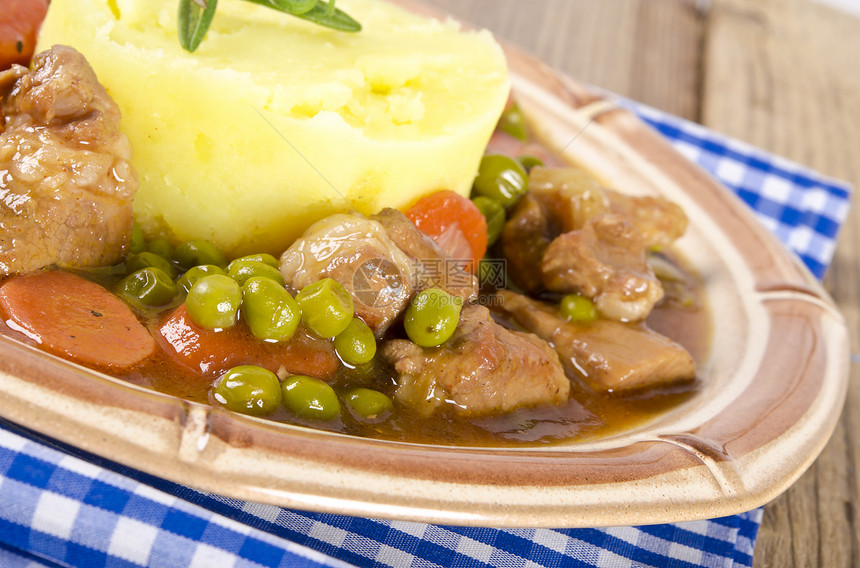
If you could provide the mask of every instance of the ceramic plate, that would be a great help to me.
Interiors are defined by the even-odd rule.
[[[701,390],[693,399],[642,427],[594,442],[549,447],[496,449],[431,446],[361,439],[249,418],[142,389],[73,364],[0,336],[0,415],[43,434],[142,471],[195,488],[235,498],[300,509],[376,517],[462,525],[572,527],[671,522],[723,516],[749,510],[770,501],[797,479],[821,451],[836,423],[846,393],[849,350],[845,322],[818,283],[753,216],[743,203],[680,155],[634,116],[514,49],[507,49],[515,96],[533,126],[551,148],[564,149],[564,158],[585,166],[611,186],[635,193],[664,195],[682,205],[690,219],[690,228],[677,246],[705,279],[708,302],[717,308],[710,356],[700,364]]]

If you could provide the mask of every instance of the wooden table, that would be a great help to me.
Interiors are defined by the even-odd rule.
[[[487,28],[571,76],[691,120],[860,187],[860,18],[811,0],[425,0],[462,19]],[[832,439],[814,465],[790,490],[766,506],[755,554],[755,567],[860,567],[860,368],[853,366],[847,404]],[[825,285],[845,313],[851,330],[860,329],[860,209],[853,208],[841,236]],[[860,353],[856,335],[852,344],[854,353]]]

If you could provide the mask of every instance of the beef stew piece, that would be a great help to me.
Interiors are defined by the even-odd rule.
[[[564,233],[552,241],[543,255],[540,268],[543,282],[547,290],[564,293],[577,293],[593,300],[598,310],[604,317],[620,321],[643,321],[664,294],[661,284],[646,261],[646,251],[639,232],[625,217],[609,213],[604,213],[588,220],[581,229]]]
[[[651,196],[629,196],[610,189],[604,189],[609,199],[611,212],[624,217],[631,221],[641,235],[642,243],[646,249],[662,248],[670,245],[685,233],[688,222],[686,215],[678,205],[664,198]]]
[[[600,186],[593,176],[584,170],[577,168],[539,168],[531,170],[529,181],[530,192],[540,201],[551,215],[560,233],[581,229],[588,220],[600,214],[609,212],[626,217],[640,233],[645,248],[661,247],[671,244],[685,232],[688,220],[680,206],[664,198],[656,196],[631,196]]]
[[[540,265],[545,252],[558,232],[545,205],[529,192],[518,201],[511,212],[509,220],[504,225],[500,238],[500,248],[508,266],[508,274],[512,281],[522,290],[528,293],[536,293],[543,289],[542,273]]]
[[[576,168],[550,168],[536,167],[531,170],[529,178],[529,192],[544,208],[555,228],[554,236],[571,231],[581,229],[589,219],[610,211],[611,204],[607,190],[599,185],[594,177],[584,170]]]
[[[519,407],[564,403],[568,398],[570,385],[556,354],[545,342],[530,334],[508,330],[494,321],[486,307],[470,304],[463,308],[456,332],[447,342],[436,348],[423,348],[406,339],[391,340],[383,346],[383,356],[397,371],[395,398],[423,416],[430,415],[445,403],[450,403],[458,414],[472,416],[507,413]]]
[[[528,195],[514,207],[501,235],[501,251],[512,267],[511,276],[514,283],[524,291],[531,294],[545,290],[580,293],[596,300],[603,316],[620,320],[643,320],[662,295],[659,282],[646,264],[644,255],[648,250],[669,245],[685,232],[687,219],[680,207],[664,198],[649,196],[628,196],[600,186],[590,174],[578,168],[537,168],[530,172]],[[584,241],[599,244],[602,250],[585,254],[583,246]],[[588,257],[584,271],[578,263]]]
[[[386,208],[369,218],[382,224],[390,239],[412,260],[415,291],[436,287],[468,302],[477,298],[478,292],[477,277],[462,268],[462,263],[455,262],[447,256],[432,238],[423,233],[400,211],[390,208]]]
[[[83,56],[72,48],[56,46],[34,57],[32,72],[18,65],[0,74],[0,190],[0,274],[23,273],[54,264],[83,267],[109,265],[121,260],[127,249],[133,222],[132,199],[137,189],[137,178],[130,164],[131,146],[119,129],[120,113]]]
[[[562,318],[555,309],[541,302],[513,292],[503,290],[498,292],[502,311],[515,319],[518,324],[552,344],[569,373],[584,379],[593,390],[604,393],[617,393],[664,387],[677,383],[694,381],[696,374],[695,363],[690,353],[679,344],[641,324],[630,324],[604,319],[586,323],[569,322]]]
[[[356,213],[331,215],[314,224],[282,254],[280,270],[287,284],[297,290],[324,278],[331,278],[342,284],[353,298],[356,314],[377,334],[382,334],[397,318],[413,296],[413,262],[393,241],[379,222]]]

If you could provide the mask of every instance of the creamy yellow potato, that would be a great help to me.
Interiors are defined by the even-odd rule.
[[[508,96],[508,75],[502,51],[487,32],[462,32],[455,23],[422,19],[378,0],[338,0],[337,5],[364,25],[359,34],[337,32],[244,1],[221,0],[211,28],[198,50],[191,55],[182,50],[177,39],[177,0],[53,0],[39,38],[39,50],[58,43],[71,45],[84,53],[123,113],[122,127],[132,142],[141,185],[134,205],[136,217],[149,238],[209,238],[232,256],[258,251],[279,253],[310,224],[329,213],[353,209],[369,214],[385,206],[400,207],[433,190],[444,188],[468,192],[482,153]]]

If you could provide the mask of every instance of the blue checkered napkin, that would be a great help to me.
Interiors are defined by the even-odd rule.
[[[243,566],[342,566],[341,560],[358,566],[377,567],[433,566],[478,568],[503,566],[540,567],[751,567],[754,542],[761,519],[761,509],[721,519],[654,526],[564,530],[471,528],[432,525],[311,513],[239,501],[201,493],[51,442],[52,448],[30,434],[0,420],[0,568],[56,566],[151,566],[161,568]],[[630,103],[633,109],[668,138],[683,153],[728,186],[756,211],[760,219],[821,278],[833,255],[836,234],[848,211],[851,187],[650,108]]]
[[[36,557],[26,552],[10,548],[0,543],[0,567],[7,568],[54,568],[60,565]]]
[[[238,515],[241,521],[360,566],[374,567],[433,566],[450,568],[521,567],[683,567],[729,567],[752,566],[753,543],[761,520],[762,509],[738,515],[714,520],[640,527],[615,527],[596,529],[502,529],[444,526],[293,511],[258,505],[249,508],[243,503],[213,495],[200,495],[198,502],[207,508],[234,517]]]
[[[98,460],[86,461],[13,432],[8,424],[0,433],[0,567],[19,566],[129,567],[150,566],[160,568],[276,567],[331,568],[346,566],[343,562],[212,512],[101,466]]]

